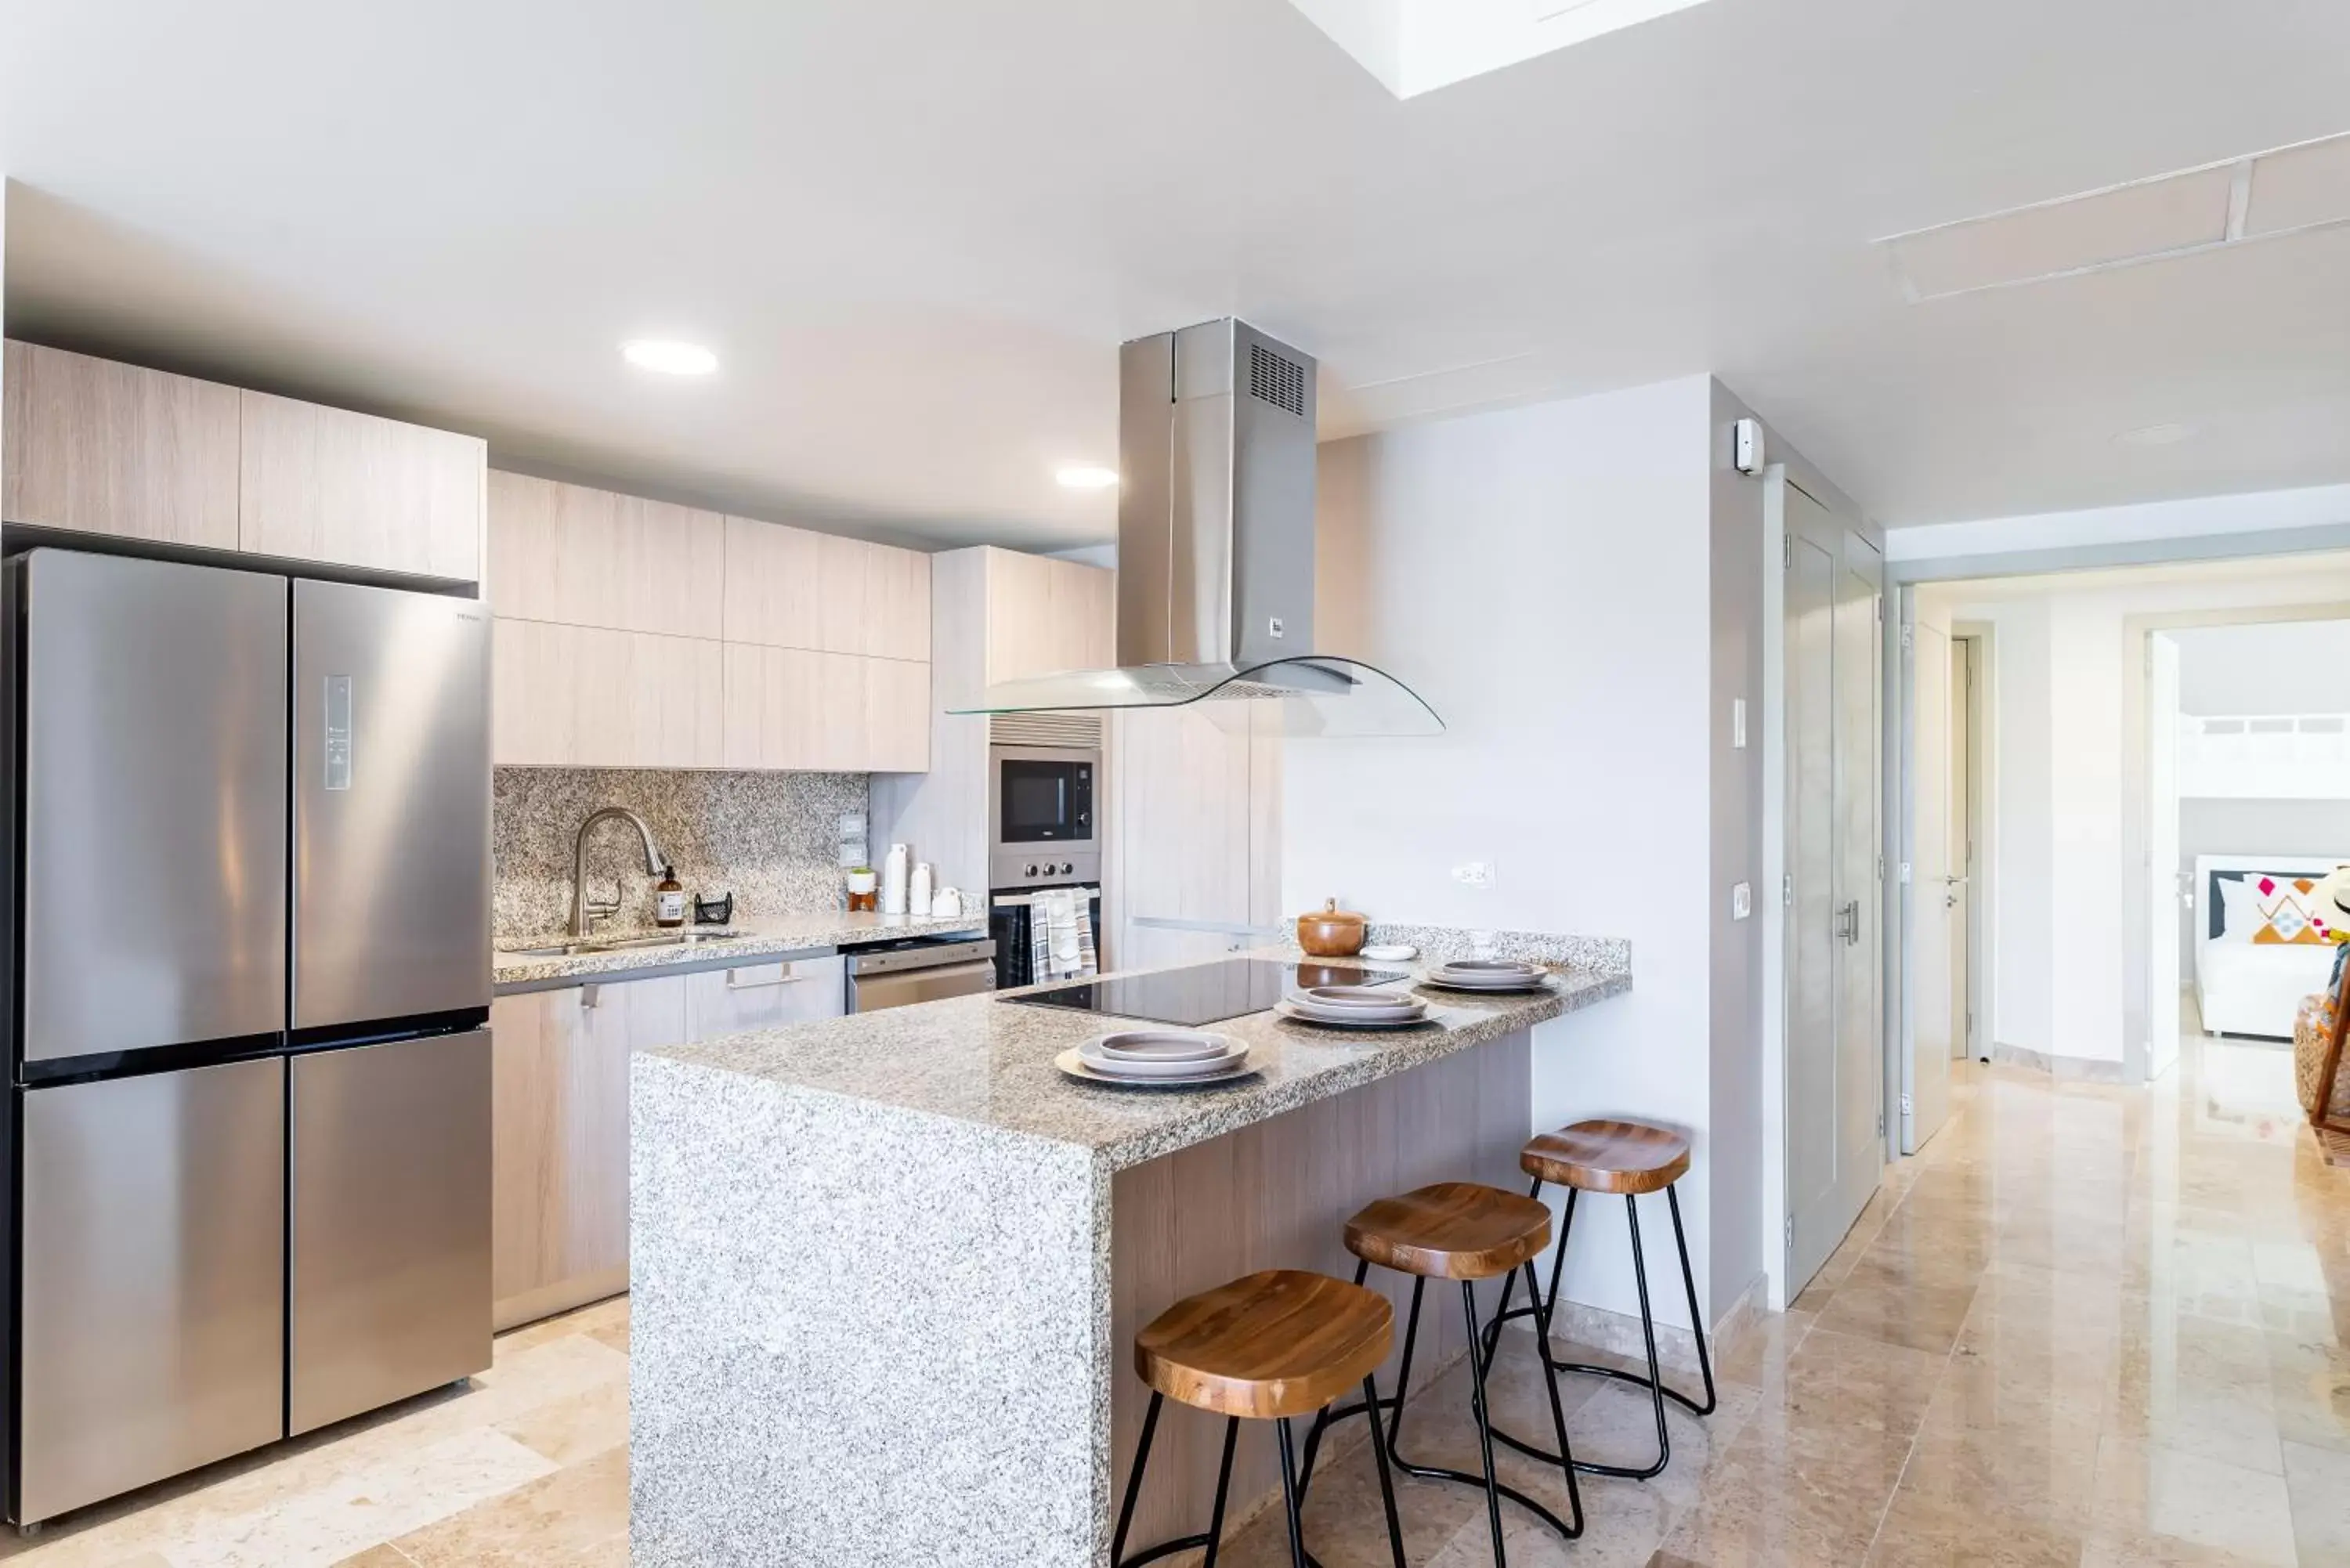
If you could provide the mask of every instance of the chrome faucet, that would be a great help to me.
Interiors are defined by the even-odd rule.
[[[631,809],[611,805],[591,813],[579,827],[575,843],[574,897],[570,933],[575,940],[587,937],[592,921],[615,915],[622,903],[619,892],[608,905],[590,900],[586,877],[585,857],[588,839],[598,825],[608,819],[622,819],[635,826],[640,837],[649,872],[657,878],[664,874],[665,863],[645,820]]]

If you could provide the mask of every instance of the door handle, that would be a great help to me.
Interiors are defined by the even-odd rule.
[[[780,971],[775,979],[744,981],[739,977],[752,971],[748,969],[729,969],[725,971],[725,988],[731,991],[744,991],[779,987],[803,981],[809,977],[796,973],[795,963],[787,961],[776,966]]]
[[[1859,940],[1860,929],[1860,905],[1856,899],[1838,909],[1835,919],[1835,934],[1848,945],[1856,945]]]

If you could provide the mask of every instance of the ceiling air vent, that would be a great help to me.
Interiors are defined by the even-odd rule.
[[[1249,389],[1252,396],[1301,418],[1305,415],[1305,372],[1301,366],[1257,343],[1250,344]]]

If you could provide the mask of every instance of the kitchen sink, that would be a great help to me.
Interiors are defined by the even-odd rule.
[[[742,940],[754,933],[730,930],[708,930],[651,934],[634,937],[585,940],[504,950],[510,957],[551,958],[668,947],[680,947]]]

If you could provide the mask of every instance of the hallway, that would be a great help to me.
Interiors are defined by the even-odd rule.
[[[1999,1067],[1966,1067],[1955,1117],[1920,1157],[1895,1169],[1847,1241],[1790,1311],[1725,1354],[1721,1412],[1702,1426],[1675,1412],[1674,1465],[1659,1483],[1586,1479],[1591,1530],[1575,1548],[1510,1520],[1511,1563],[1731,1568],[1747,1564],[2022,1568],[2350,1563],[2350,1169],[2329,1168],[2293,1104],[2288,1052],[2190,1037],[2178,1071],[2150,1090],[2124,1090]],[[1386,1565],[1366,1451],[1358,1446],[1307,1511],[1308,1542],[1326,1564]],[[1460,1568],[1492,1561],[1480,1501],[1461,1489],[1404,1482],[1410,1561]],[[1582,1458],[1638,1459],[1649,1417],[1631,1391],[1568,1379],[1572,1431]],[[1406,1447],[1474,1464],[1458,1369],[1406,1420]],[[1496,1401],[1508,1425],[1536,1430],[1526,1355],[1505,1356]],[[1226,1563],[1285,1562],[1278,1517],[1266,1516]],[[1519,1485],[1555,1497],[1555,1476],[1510,1455],[1503,1467]]]

